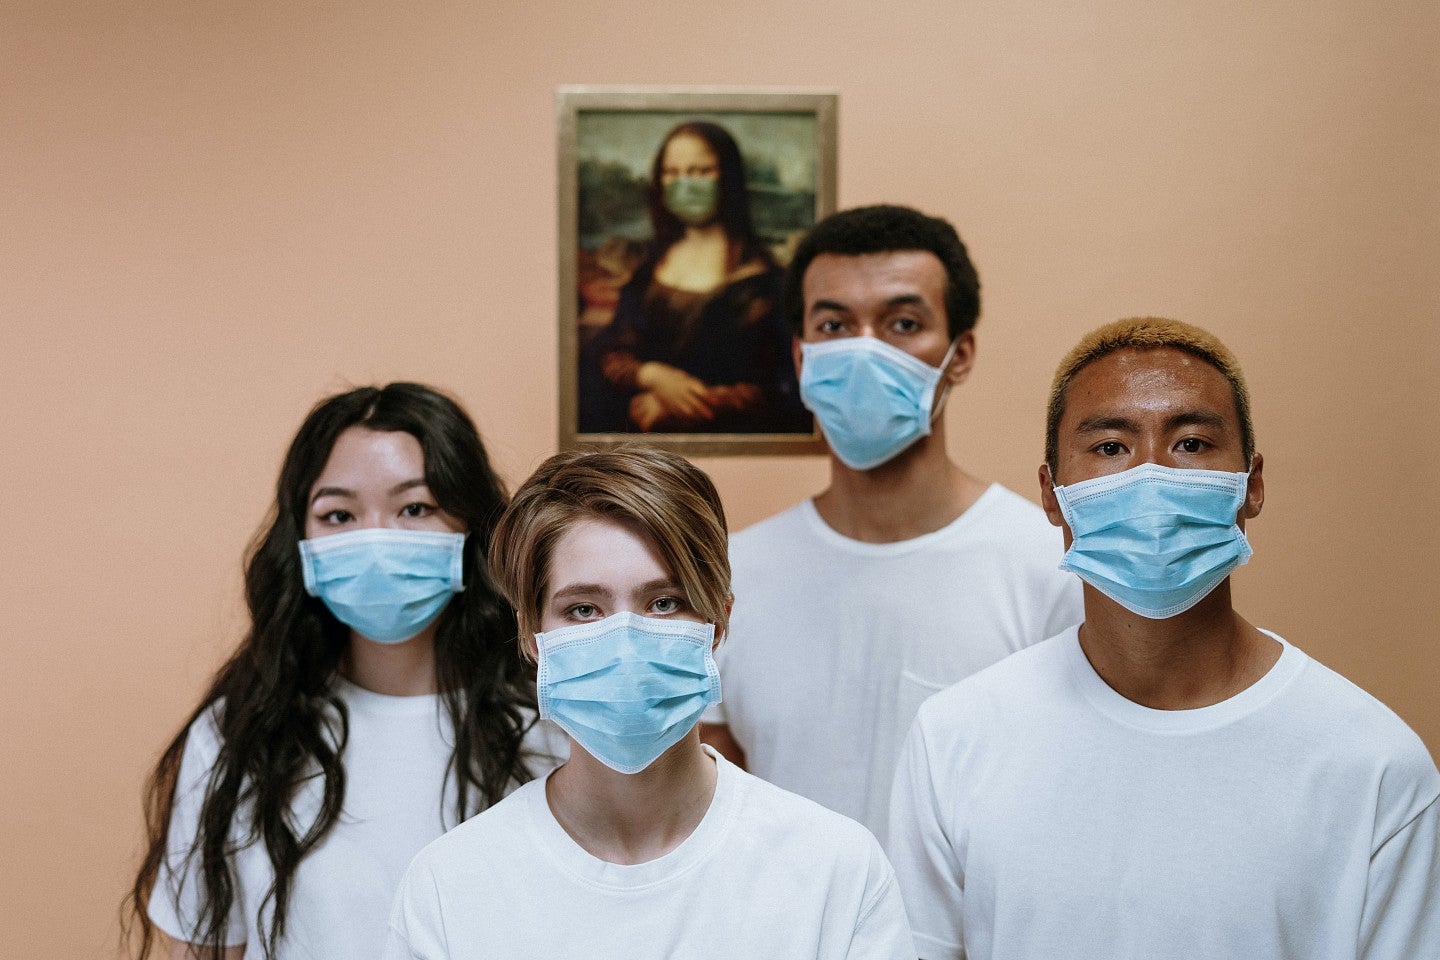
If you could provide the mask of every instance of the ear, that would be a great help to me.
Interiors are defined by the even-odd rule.
[[[733,608],[734,599],[732,594],[727,601],[725,605],[726,622],[728,624]],[[725,635],[717,631],[712,641],[711,653],[715,651],[723,640]]]
[[[792,359],[796,376],[798,381],[801,373],[802,361],[802,341],[800,337],[792,337]]]
[[[519,638],[519,647],[521,656],[530,663],[538,663],[538,647],[536,639],[534,635],[526,632],[521,628],[522,631]]]
[[[1047,464],[1042,463],[1038,470],[1038,476],[1041,498],[1041,504],[1051,524],[1063,528],[1064,524],[1063,515],[1054,492],[1055,485]]]
[[[1260,514],[1264,501],[1263,456],[1258,452],[1254,454],[1248,481],[1245,500],[1240,509],[1237,522],[1255,518]]]
[[[954,349],[949,363],[942,375],[952,388],[959,385],[968,377],[974,362],[976,350],[976,341],[973,329],[962,334],[956,339]]]

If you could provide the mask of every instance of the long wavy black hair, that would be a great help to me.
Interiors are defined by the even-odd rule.
[[[684,235],[686,225],[665,205],[662,178],[664,153],[671,140],[683,135],[696,137],[708,145],[717,158],[719,171],[716,219],[726,234],[729,246],[729,269],[756,259],[768,266],[774,262],[771,252],[753,230],[745,164],[738,143],[724,127],[707,121],[686,121],[667,133],[652,162],[648,200],[653,236],[652,259],[658,263],[668,249]]]
[[[353,426],[412,434],[422,446],[426,481],[439,506],[465,524],[464,591],[454,596],[439,619],[435,641],[436,683],[453,729],[455,745],[446,777],[455,783],[454,823],[500,800],[514,784],[532,779],[521,741],[534,716],[533,672],[515,653],[516,622],[512,610],[496,590],[484,566],[494,525],[508,502],[505,489],[493,471],[474,424],[457,403],[432,388],[414,383],[393,383],[382,388],[360,388],[322,400],[305,419],[283,460],[272,515],[250,544],[244,579],[251,624],[243,642],[218,674],[185,725],[166,748],[147,783],[144,804],[148,846],[124,909],[124,935],[145,959],[157,940],[146,907],[165,861],[177,784],[189,726],[213,709],[222,746],[207,782],[197,835],[188,855],[198,861],[204,908],[193,938],[210,958],[221,958],[227,917],[238,895],[232,861],[235,834],[264,844],[276,878],[255,909],[273,902],[273,920],[262,949],[271,958],[284,932],[289,897],[297,865],[322,840],[341,814],[346,782],[343,756],[348,733],[348,713],[331,686],[351,632],[316,598],[304,592],[298,543],[303,538],[309,495],[340,433]],[[322,804],[316,822],[301,834],[288,813],[300,783],[318,774],[323,780]],[[234,822],[243,805],[247,823]]]

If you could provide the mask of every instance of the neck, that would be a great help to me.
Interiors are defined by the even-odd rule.
[[[365,690],[392,696],[414,696],[434,693],[437,689],[434,648],[435,624],[401,644],[381,644],[353,633],[339,667],[342,675]]]
[[[902,541],[939,530],[953,522],[980,498],[988,486],[953,463],[946,454],[943,417],[935,423],[933,431],[889,461],[870,470],[860,471],[850,468],[831,455],[831,483],[813,502],[825,523],[842,535],[861,542],[880,543]]]
[[[1278,660],[1282,647],[1238,615],[1232,608],[1228,578],[1190,610],[1169,619],[1154,620],[1132,613],[1085,583],[1085,619],[1079,631],[1081,647],[1098,675],[1117,693],[1142,706],[1162,710],[1198,709],[1229,699],[1258,681]]]
[[[697,728],[645,769],[634,775],[621,774],[605,766],[572,741],[569,760],[552,774],[546,784],[547,800],[554,816],[570,837],[590,854],[606,862],[629,865],[647,862],[669,853],[693,833],[708,809],[716,789],[717,762],[702,750]]]
[[[688,225],[684,227],[683,239],[691,241],[729,241],[723,226],[717,219],[703,225]]]

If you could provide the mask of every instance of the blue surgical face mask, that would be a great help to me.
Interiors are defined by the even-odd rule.
[[[845,464],[855,470],[869,470],[891,459],[929,433],[942,405],[934,402],[936,388],[958,342],[952,342],[940,367],[933,367],[906,352],[868,335],[802,344],[800,387],[802,403],[816,415],[832,452]]]
[[[464,535],[457,533],[379,528],[369,528],[304,540],[299,543],[305,589],[310,595],[319,597],[336,618],[367,639],[388,644],[409,640],[436,620],[454,593],[462,591]]]
[[[554,721],[594,758],[625,775],[640,772],[693,729],[707,705],[721,700],[719,674],[712,656],[714,624],[647,618],[625,611],[600,620],[537,634],[538,660],[537,683],[540,717]]]
[[[718,177],[696,177],[682,176],[665,183],[663,189],[665,206],[686,225],[699,226],[708,222],[714,217],[718,204]]]
[[[1120,473],[1053,488],[1073,541],[1060,564],[1124,607],[1149,619],[1166,619],[1189,609],[1212,591],[1236,567],[1248,561],[1253,551],[1235,520],[1246,498],[1249,474],[1193,469],[1177,469],[1146,463]]]

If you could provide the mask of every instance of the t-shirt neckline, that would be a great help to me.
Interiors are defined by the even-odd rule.
[[[435,712],[440,699],[438,693],[403,696],[397,696],[378,693],[359,686],[344,676],[336,673],[332,685],[343,701],[352,708],[364,709],[369,712],[397,716],[415,715]]]
[[[1280,656],[1267,672],[1253,684],[1219,703],[1189,710],[1160,710],[1144,706],[1126,698],[1109,686],[1090,663],[1079,642],[1077,626],[1069,629],[1063,640],[1072,678],[1084,698],[1097,710],[1115,722],[1149,733],[1165,735],[1197,734],[1231,724],[1258,711],[1280,694],[1303,669],[1308,660],[1306,655],[1277,634],[1262,628],[1261,632],[1281,645]]]
[[[707,860],[729,831],[739,805],[740,779],[737,769],[706,745],[705,750],[717,763],[716,787],[709,806],[695,830],[671,851],[653,860],[633,865],[615,864],[596,857],[571,838],[555,817],[548,804],[546,784],[553,771],[527,785],[529,812],[539,846],[562,871],[583,883],[610,890],[635,890],[667,882],[689,871]]]
[[[905,540],[877,543],[858,540],[844,535],[828,524],[820,514],[813,498],[807,498],[799,504],[803,520],[814,536],[830,547],[864,555],[895,555],[922,549],[929,545],[954,535],[956,531],[974,522],[974,518],[989,509],[990,502],[1000,495],[1001,485],[992,482],[972,504],[951,522],[936,530]]]

